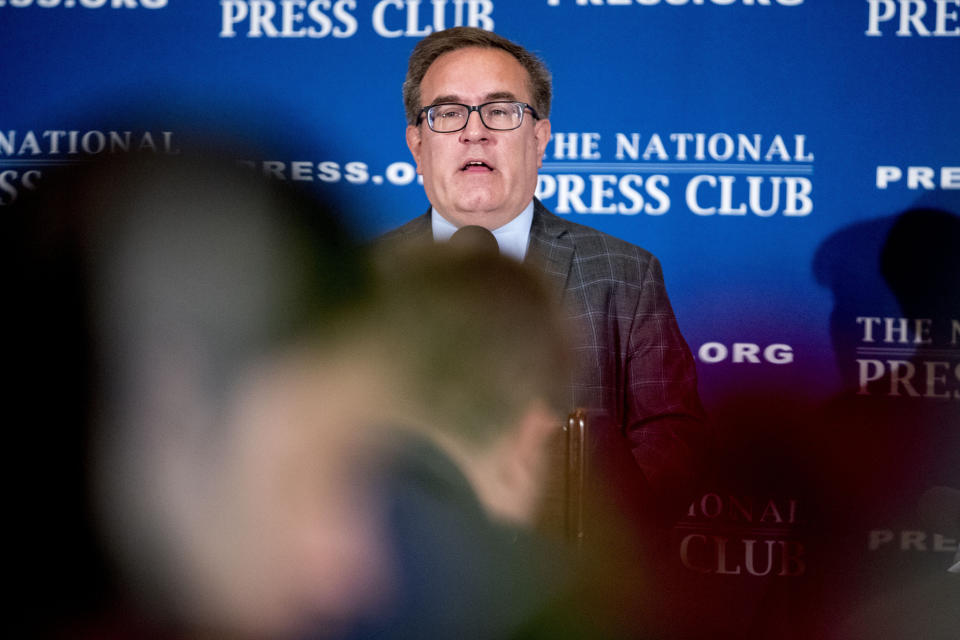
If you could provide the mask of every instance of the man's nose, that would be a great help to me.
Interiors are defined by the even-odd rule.
[[[461,141],[465,142],[487,140],[489,129],[483,123],[478,110],[469,112],[466,125],[461,132]]]

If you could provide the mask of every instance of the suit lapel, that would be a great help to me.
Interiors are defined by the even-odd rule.
[[[531,226],[529,246],[525,262],[534,266],[545,274],[548,285],[558,300],[562,300],[570,276],[575,247],[566,223],[563,219],[551,213],[539,200],[534,199],[534,218]],[[405,246],[422,246],[433,242],[431,212],[428,208],[427,212],[388,234]]]
[[[433,236],[431,216],[431,211],[429,208],[426,213],[412,220],[397,230],[402,234],[404,242],[419,245],[424,245],[433,242]]]
[[[558,300],[562,299],[570,275],[575,247],[564,221],[550,212],[539,200],[535,198],[534,217],[530,234],[530,241],[526,262],[538,268],[546,275],[548,283]]]

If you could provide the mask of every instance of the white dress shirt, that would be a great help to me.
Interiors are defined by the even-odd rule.
[[[501,254],[522,262],[526,256],[533,217],[533,201],[531,200],[527,207],[516,217],[499,228],[491,230],[497,241]],[[446,242],[458,228],[444,217],[436,209],[432,208],[431,217],[433,237],[436,242]]]

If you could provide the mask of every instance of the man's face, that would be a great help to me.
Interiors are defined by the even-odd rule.
[[[417,126],[408,126],[406,137],[430,202],[442,215],[457,226],[474,225],[495,229],[515,218],[532,199],[537,183],[537,175],[550,134],[549,120],[535,120],[527,109],[520,128],[508,131],[493,131],[483,126],[478,113],[472,111],[465,129],[451,133],[436,133],[429,128],[425,119]],[[447,53],[437,58],[428,69],[420,85],[422,106],[451,101],[475,106],[495,99],[531,103],[527,72],[513,56],[500,49],[470,47]]]

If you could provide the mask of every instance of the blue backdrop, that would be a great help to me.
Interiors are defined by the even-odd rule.
[[[782,635],[791,625],[757,613],[774,588],[790,594],[826,560],[814,550],[831,544],[831,528],[817,525],[833,517],[817,488],[831,472],[869,477],[883,462],[864,458],[862,440],[889,437],[885,454],[907,438],[927,446],[920,467],[882,472],[903,486],[901,474],[925,473],[905,505],[930,485],[960,486],[960,322],[956,233],[960,199],[960,0],[380,0],[0,0],[0,204],[10,204],[26,189],[42,188],[46,169],[131,145],[171,152],[217,133],[240,135],[259,156],[237,157],[260,169],[346,198],[358,229],[370,238],[423,212],[428,206],[406,146],[400,88],[411,47],[432,29],[467,24],[493,30],[541,54],[554,75],[553,135],[540,176],[539,195],[553,211],[643,246],[660,257],[677,317],[698,362],[702,396],[714,419],[719,442],[703,493],[675,538],[678,579],[709,603],[695,627],[708,635],[769,628]],[[914,509],[868,510],[849,546],[866,567],[892,563],[946,571],[959,535],[935,530]],[[743,554],[767,554],[766,539],[781,543],[787,568],[747,571]],[[730,500],[778,504],[782,522],[758,506],[752,520]],[[891,427],[883,421],[902,410],[883,403],[909,403],[910,423]],[[733,532],[724,567],[716,527]],[[903,532],[924,533],[923,544],[904,542]],[[784,513],[792,499],[798,504],[792,522]],[[742,571],[732,572],[737,541]],[[829,448],[837,460],[820,459]]]

